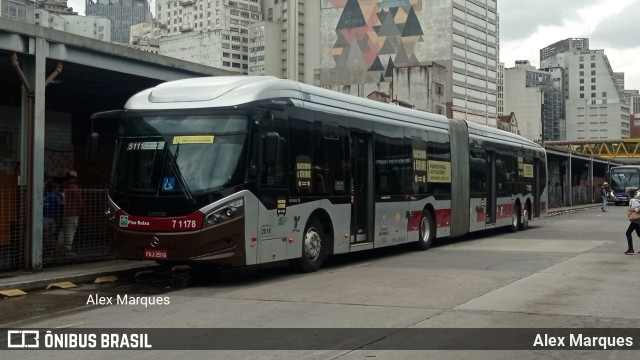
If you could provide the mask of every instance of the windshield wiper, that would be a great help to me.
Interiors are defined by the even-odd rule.
[[[179,168],[177,165],[177,160],[179,153],[180,143],[178,143],[173,159],[170,163],[170,167],[176,176],[184,192],[186,198],[191,201],[195,204],[195,201],[186,181]]]

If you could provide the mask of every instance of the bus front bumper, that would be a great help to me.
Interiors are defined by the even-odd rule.
[[[244,245],[244,217],[240,217],[222,224],[191,232],[154,232],[132,231],[120,228],[114,226],[114,251],[119,258],[133,260],[152,260],[186,264],[193,263],[210,263],[234,266],[241,266],[246,264]]]

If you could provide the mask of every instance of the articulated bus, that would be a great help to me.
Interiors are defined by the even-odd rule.
[[[235,267],[287,260],[302,272],[316,271],[330,255],[410,243],[420,250],[428,249],[435,238],[458,237],[471,232],[500,227],[514,231],[527,229],[529,222],[546,216],[547,190],[546,153],[541,146],[514,134],[468,122],[352,96],[274,77],[230,76],[171,81],[131,96],[123,110],[94,114],[93,119],[117,118],[119,125],[106,214],[113,225],[116,254],[125,259],[152,259],[165,264],[210,264]],[[92,143],[100,138],[94,133]]]
[[[628,204],[627,190],[632,189],[636,190],[640,188],[640,165],[622,165],[609,168],[609,182],[611,190],[616,204]]]

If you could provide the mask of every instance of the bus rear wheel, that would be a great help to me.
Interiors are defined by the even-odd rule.
[[[510,232],[514,232],[518,231],[519,227],[521,226],[520,207],[518,203],[513,204],[512,221],[510,227],[509,225],[509,230]]]
[[[417,250],[423,251],[428,249],[431,245],[436,234],[435,223],[432,216],[430,212],[425,209],[422,214],[420,222],[419,233],[419,238],[417,244]]]
[[[519,226],[519,230],[527,230],[529,225],[529,209],[528,204],[527,204],[524,209],[523,212]]]
[[[322,223],[317,218],[311,218],[308,223],[303,234],[302,242],[302,253],[300,258],[292,260],[291,264],[297,271],[307,273],[317,271],[321,266],[326,256],[327,250],[327,242]]]

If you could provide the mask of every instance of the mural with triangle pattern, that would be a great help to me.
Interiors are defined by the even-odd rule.
[[[415,53],[416,44],[424,41],[423,32],[418,16],[423,10],[423,0],[323,0],[322,8],[343,9],[335,29],[337,39],[331,47],[331,54],[335,62],[335,69],[345,71],[355,68],[367,69],[365,82],[384,82],[392,78],[394,67],[419,66],[420,62]]]

